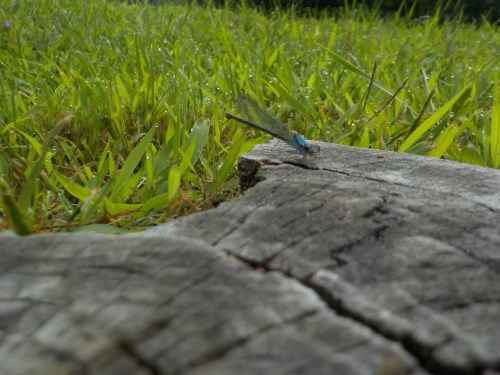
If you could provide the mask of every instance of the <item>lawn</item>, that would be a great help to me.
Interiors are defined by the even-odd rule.
[[[500,35],[498,26],[484,22],[470,25],[459,20],[440,20],[439,15],[416,19],[398,14],[384,18],[371,11],[347,8],[334,14],[315,12],[303,15],[293,10],[260,11],[246,6],[224,7],[185,5],[133,5],[118,1],[32,0],[0,0],[0,227],[22,234],[56,231],[93,230],[112,232],[138,230],[179,216],[206,209],[239,195],[236,165],[237,157],[269,137],[225,119],[224,112],[237,113],[233,103],[240,92],[254,98],[260,105],[307,138],[341,144],[428,155],[495,168],[500,168]]]

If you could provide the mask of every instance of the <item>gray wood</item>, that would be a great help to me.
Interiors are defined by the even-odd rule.
[[[138,234],[120,236],[58,234],[22,238],[7,234],[0,235],[0,374],[471,374],[494,374],[500,370],[500,171],[411,155],[322,144],[322,151],[313,157],[303,157],[280,141],[258,146],[240,159],[239,169],[245,193],[240,199],[222,204],[218,208],[175,220]]]
[[[437,373],[479,374],[485,369],[500,369],[500,171],[427,157],[323,144],[321,153],[313,157],[302,157],[281,142],[270,142],[243,156],[239,165],[244,188],[261,181],[243,194],[243,198],[222,205],[215,210],[190,216],[151,230],[144,235],[164,233],[200,239],[257,267],[281,272],[318,292],[334,311],[369,327],[385,337],[400,343],[430,371]]]

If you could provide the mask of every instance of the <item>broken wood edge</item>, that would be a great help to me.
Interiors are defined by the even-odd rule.
[[[240,188],[241,192],[243,192],[253,187],[259,182],[263,181],[265,178],[257,175],[260,169],[264,166],[269,164],[270,160],[260,159],[261,160],[249,158],[245,155],[241,155],[238,160],[238,168]]]

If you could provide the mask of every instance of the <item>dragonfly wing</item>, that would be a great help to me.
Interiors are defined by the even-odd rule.
[[[263,131],[268,130],[269,133],[283,140],[289,144],[292,140],[294,133],[287,126],[283,124],[264,110],[258,106],[256,102],[243,96],[239,96],[236,101],[236,108],[251,121],[261,126]]]
[[[229,113],[225,113],[226,118],[235,120],[252,127],[264,132],[293,146],[296,147],[293,143],[295,141],[285,138],[283,138],[281,134],[277,134],[269,129],[265,128],[262,126],[253,122],[236,116]]]

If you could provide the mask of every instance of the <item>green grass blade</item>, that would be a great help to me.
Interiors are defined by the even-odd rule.
[[[368,148],[370,144],[369,135],[369,128],[367,127],[365,127],[363,131],[363,133],[359,142],[358,147],[367,148]]]
[[[188,148],[192,142],[196,142],[191,160],[191,164],[195,164],[198,159],[200,154],[204,147],[207,139],[210,127],[210,121],[198,121],[193,127],[190,134],[189,138],[187,142]]]
[[[34,164],[32,169],[27,177],[26,182],[19,195],[19,205],[22,210],[25,211],[31,206],[34,199],[35,187],[38,181],[40,172],[44,164],[46,155],[49,151],[49,148],[52,142],[62,129],[73,117],[73,115],[68,115],[56,123],[54,127],[49,132],[42,146],[39,157]]]
[[[145,202],[141,208],[141,212],[147,213],[151,211],[152,210],[164,210],[168,205],[170,201],[169,197],[169,193],[168,192],[156,196],[152,198]]]
[[[81,201],[85,201],[88,197],[92,195],[92,191],[80,185],[68,177],[62,174],[58,173],[54,173],[55,177],[62,186],[64,190],[74,197]]]
[[[197,142],[192,142],[187,148],[185,151],[178,150],[182,156],[182,159],[180,164],[179,165],[179,172],[181,176],[185,174],[189,167],[192,171],[194,168],[191,162],[195,157],[196,143]]]
[[[134,174],[135,169],[141,160],[153,138],[153,136],[156,130],[156,127],[152,127],[146,134],[132,151],[125,161],[120,171],[118,176],[115,181],[109,198],[113,201],[116,197],[122,193],[122,191],[126,184],[128,179]]]
[[[168,180],[168,201],[172,201],[175,197],[178,191],[180,186],[181,176],[179,169],[177,166],[172,166],[169,171]]]
[[[103,178],[108,169],[106,168],[105,167],[105,163],[108,157],[112,157],[109,152],[110,142],[106,142],[106,144],[103,151],[102,150],[101,156],[99,160],[97,171],[100,177]]]
[[[438,138],[435,143],[435,148],[426,154],[429,156],[440,158],[442,157],[454,140],[458,133],[458,126],[452,125],[443,131]]]
[[[413,131],[406,139],[400,147],[398,151],[403,152],[407,151],[413,145],[440,120],[451,110],[453,106],[457,101],[461,99],[465,99],[470,93],[470,88],[471,87],[467,86],[464,88],[451,99],[440,108]]]
[[[93,196],[89,196],[83,203],[84,204],[80,206],[81,210],[80,223],[84,224],[91,220],[94,216],[97,211],[103,207],[103,201],[109,193],[111,186],[110,184],[106,184],[98,193],[94,193]]]
[[[333,59],[339,63],[347,69],[361,76],[370,82],[372,79],[371,75],[354,65],[342,57],[338,54],[332,51],[325,47],[322,47],[331,57]],[[392,97],[395,94],[391,90],[386,87],[378,82],[374,80],[372,85],[385,92]],[[395,99],[403,103],[403,100],[396,96]]]
[[[146,188],[149,192],[154,190],[155,175],[154,164],[154,160],[156,157],[156,153],[155,149],[153,145],[149,145],[149,146],[146,151],[146,154],[144,162],[144,170],[146,178]]]
[[[491,134],[489,142],[491,165],[494,168],[500,168],[500,101],[498,96],[493,104],[492,112],[491,125]]]
[[[32,225],[32,221],[27,219],[26,215],[26,211],[23,211],[19,206],[13,196],[8,185],[4,179],[0,177],[0,196],[4,206],[5,213],[10,220],[12,227],[17,235],[28,235],[32,233],[33,229]]]
[[[245,138],[243,134],[241,135],[231,148],[226,156],[224,161],[215,179],[210,187],[210,191],[215,192],[219,190],[226,180],[227,181],[231,176],[233,170],[234,172],[234,166],[240,154],[241,149],[245,143]]]
[[[26,140],[30,143],[33,148],[38,154],[39,155],[41,155],[42,151],[42,144],[35,139],[35,138],[31,136],[21,129],[17,129],[17,133],[18,131],[22,136],[26,138]]]

